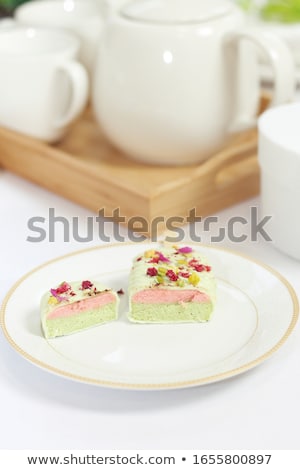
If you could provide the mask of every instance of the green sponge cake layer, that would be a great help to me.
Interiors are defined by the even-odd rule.
[[[97,308],[99,309],[88,310],[83,313],[77,314],[70,318],[66,317],[50,319],[51,320],[45,320],[44,329],[47,333],[47,338],[53,338],[59,336],[67,335],[87,329],[91,327],[116,320],[117,320],[117,316],[115,304],[111,303],[103,307]]]
[[[214,308],[216,285],[212,269],[205,258],[197,251],[189,247],[165,248],[159,251],[149,250],[135,258],[131,272],[129,289],[130,301],[129,319],[134,322],[147,323],[192,322],[205,322],[209,320]]]
[[[43,331],[46,338],[52,338],[69,334],[84,330],[90,327],[112,321],[117,319],[117,312],[119,301],[117,294],[111,290],[104,287],[97,282],[85,281],[81,282],[77,281],[68,283],[64,282],[54,289],[52,289],[43,296],[41,302],[41,318]]]
[[[181,323],[188,322],[205,322],[209,320],[213,309],[212,303],[208,302],[200,305],[195,303],[189,303],[184,305],[178,304],[157,304],[153,305],[138,303],[132,303],[131,314],[131,320],[138,323],[158,323],[181,322]]]

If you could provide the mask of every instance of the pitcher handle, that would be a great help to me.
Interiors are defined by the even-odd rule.
[[[292,54],[287,45],[273,33],[253,31],[246,30],[232,33],[226,36],[226,44],[235,54],[235,59],[237,76],[236,87],[236,98],[234,118],[230,128],[230,132],[235,132],[255,127],[257,122],[257,110],[260,98],[260,93],[255,96],[251,92],[251,88],[249,80],[259,78],[246,76],[249,71],[245,65],[248,59],[247,54],[255,53],[255,60],[258,66],[258,55],[253,46],[253,44],[262,52],[271,66],[274,78],[274,86],[273,95],[269,107],[292,101],[294,97],[296,89],[296,66]],[[255,66],[253,70],[258,70]]]

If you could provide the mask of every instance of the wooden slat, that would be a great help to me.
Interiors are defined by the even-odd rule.
[[[96,124],[91,111],[87,110],[73,126],[63,141],[55,145],[49,145],[7,129],[0,128],[0,165],[5,168],[54,192],[96,212],[104,207],[108,216],[118,207],[122,215],[128,218],[134,216],[143,216],[150,222],[155,216],[187,216],[192,208],[196,208],[198,215],[208,215],[257,194],[259,190],[259,170],[256,157],[257,137],[256,131],[247,131],[234,137],[226,147],[202,164],[182,167],[168,167],[150,166],[135,162],[123,155],[107,141]]]

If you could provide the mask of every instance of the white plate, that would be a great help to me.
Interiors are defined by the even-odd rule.
[[[41,331],[39,313],[39,301],[43,292],[64,280],[97,279],[114,288],[126,290],[128,275],[133,257],[153,245],[130,244],[108,245],[71,254],[42,265],[21,279],[8,293],[1,310],[1,322],[6,338],[16,351],[32,363],[49,371],[74,380],[105,386],[132,389],[164,389],[188,387],[218,381],[241,373],[261,363],[280,347],[294,328],[298,315],[298,304],[296,295],[287,281],[271,269],[236,253],[202,245],[196,247],[209,258],[218,280],[218,294],[217,304],[212,320],[204,324],[141,325],[129,323],[126,317],[127,307],[127,296],[122,297],[119,321],[90,329],[67,337],[45,340]]]

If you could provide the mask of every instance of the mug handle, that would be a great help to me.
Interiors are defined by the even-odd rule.
[[[270,64],[274,75],[274,88],[272,98],[268,107],[274,106],[292,101],[294,97],[296,89],[296,74],[295,63],[292,54],[287,45],[286,46],[282,40],[272,33],[266,32],[250,31],[246,31],[232,33],[225,38],[226,44],[234,54],[236,78],[236,97],[235,116],[229,130],[233,133],[255,127],[257,123],[257,112],[259,105],[261,96],[259,87],[254,92],[253,82],[258,80],[257,75],[258,57],[257,51],[253,48],[253,44],[262,52]],[[247,66],[252,54],[252,59],[257,65],[256,67],[252,67],[252,72]]]
[[[68,125],[77,118],[79,114],[83,111],[86,105],[88,100],[89,88],[88,75],[86,69],[79,63],[75,61],[71,61],[62,63],[57,66],[57,70],[62,72],[66,74],[70,82],[71,88],[71,97],[69,106],[64,115],[60,117],[55,120],[54,125],[55,129],[58,130],[62,129]]]

